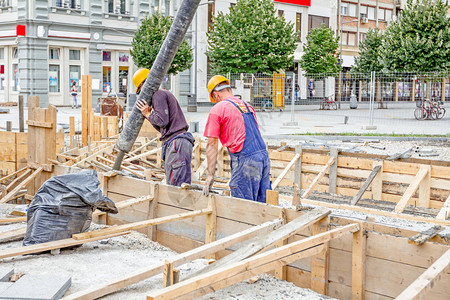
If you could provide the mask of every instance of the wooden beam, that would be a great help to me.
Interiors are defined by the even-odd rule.
[[[261,238],[255,238],[248,241],[237,250],[212,264],[209,265],[195,273],[189,276],[189,278],[208,272],[247,258],[273,245],[280,240],[286,239],[321,219],[327,216],[330,212],[328,209],[317,208],[306,213],[273,232]]]
[[[81,165],[87,161],[95,159],[96,157],[106,151],[111,151],[113,150],[115,145],[111,145],[105,144],[105,146],[100,148],[101,149],[97,151],[83,159],[73,165],[73,167],[76,167]]]
[[[134,230],[147,227],[156,225],[194,217],[208,214],[212,212],[211,209],[203,209],[199,210],[162,217],[154,219],[137,222],[115,226],[99,230],[81,233],[72,235],[72,238],[77,240],[106,235],[125,231]]]
[[[127,154],[128,156],[132,156],[136,153],[140,151],[146,147],[150,145],[156,141],[157,139],[158,141],[158,137],[155,138],[135,149]]]
[[[288,164],[272,185],[272,190],[275,190],[278,186],[281,181],[286,175],[288,172],[294,165],[300,157],[302,155],[297,153],[294,157]]]
[[[140,154],[126,159],[123,161],[128,162],[140,159],[145,158],[150,155],[155,154],[161,152],[162,148],[159,147],[159,148],[154,149]]]
[[[428,291],[432,289],[435,284],[444,277],[449,276],[445,274],[450,268],[450,248],[410,285],[398,296],[397,296],[396,300],[403,300],[422,299],[426,295]],[[443,283],[448,285],[448,282]]]
[[[333,148],[331,149],[330,150],[330,158],[333,157],[335,158],[333,163],[330,165],[329,176],[329,193],[332,194],[336,194],[337,180],[337,167],[339,151],[337,148]]]
[[[355,195],[351,201],[351,205],[356,205],[363,195],[374,179],[379,172],[381,170],[382,166],[378,165],[374,167],[374,168],[364,183],[361,187],[357,194]]]
[[[111,234],[106,236],[102,236],[94,237],[86,239],[76,240],[72,238],[59,240],[27,246],[20,247],[11,249],[1,250],[0,253],[0,259],[19,256],[29,254],[38,253],[51,250],[58,249],[80,245],[85,243],[114,237],[127,234],[131,233],[129,231]]]
[[[221,282],[220,288],[233,284],[260,273],[269,271],[277,265],[290,263],[299,259],[316,254],[322,250],[322,244],[330,240],[359,230],[359,224],[350,224],[313,236],[298,241],[254,256],[247,259],[229,264],[220,268],[180,282],[167,288],[152,292],[147,298],[152,300],[161,299],[172,299],[192,292],[196,290],[201,289],[200,293],[207,293],[217,289],[214,283]]]
[[[70,147],[71,149],[74,148],[74,143],[73,138],[75,135],[75,118],[74,116],[70,116],[69,119],[69,131],[70,143]]]
[[[216,204],[214,195],[210,194],[208,204],[208,208],[209,210],[210,208],[211,212],[210,214],[206,215],[206,219],[205,242],[207,244],[215,241],[216,239],[217,227],[217,217]],[[204,258],[211,259],[216,259],[216,254],[211,254]]]
[[[279,218],[256,226],[251,227],[243,231],[231,235],[216,241],[177,255],[173,257],[169,260],[175,267],[196,259],[204,257],[208,255],[225,249],[237,243],[241,242],[258,235],[264,235],[280,226],[282,222]],[[126,274],[117,278],[75,293],[67,296],[64,298],[65,300],[76,299],[91,299],[98,298],[117,291],[121,289],[161,273],[164,269],[164,263],[158,263],[151,266],[147,266],[128,274]]]
[[[421,166],[419,170],[411,184],[408,187],[402,197],[397,204],[394,210],[397,213],[402,213],[405,208],[412,197],[419,187],[423,179],[426,177],[430,170],[429,169],[422,166]]]
[[[367,239],[367,235],[364,229],[364,223],[361,222],[359,231],[353,233],[352,256],[352,300],[365,300],[365,295],[366,259]]]
[[[43,167],[39,167],[41,168],[36,169],[33,173],[20,183],[10,192],[7,195],[0,199],[0,203],[6,203],[11,200],[11,198],[15,196],[15,194],[21,190],[23,186],[25,186],[29,183],[39,174],[43,171]]]
[[[435,226],[433,226],[427,230],[421,232],[413,236],[408,239],[408,243],[417,245],[421,245],[423,244],[432,238],[445,228],[436,224]]]
[[[0,224],[14,223],[25,222],[27,221],[27,217],[18,217],[14,218],[8,218],[0,219]]]
[[[48,128],[53,128],[53,123],[41,121],[29,120],[27,120],[26,123],[29,126],[37,127]]]
[[[330,158],[326,164],[315,178],[307,189],[302,196],[302,198],[307,198],[314,188],[315,186],[318,182],[325,174],[327,170],[333,163],[335,159],[335,157],[330,157]]]
[[[301,186],[301,175],[302,157],[302,146],[300,145],[296,145],[295,148],[295,153],[300,155],[299,159],[297,161],[294,166],[294,185],[298,185],[297,186],[300,190]]]
[[[173,263],[167,260],[165,260],[163,276],[163,288],[165,288],[174,284],[173,267]]]
[[[371,188],[372,192],[372,199],[381,201],[382,200],[383,180],[383,166],[384,164],[382,160],[374,160],[372,164],[373,169],[377,166],[381,166],[380,170],[375,177],[372,182]]]
[[[419,186],[419,197],[418,206],[420,207],[429,208],[430,206],[430,199],[431,191],[430,187],[431,179],[431,166],[429,165],[421,165],[420,168],[426,170],[427,170],[427,172],[425,176],[421,182]]]
[[[450,215],[450,195],[449,195],[446,200],[436,217],[437,220],[443,220],[443,221],[447,219]]]
[[[281,280],[286,280],[287,278],[287,266],[285,265],[279,265],[281,266],[277,266],[274,271],[275,275],[275,277]],[[282,208],[280,212],[280,219],[282,219],[285,225],[287,223],[286,216],[286,209],[284,208]],[[275,244],[275,247],[281,247],[287,245],[288,241],[288,239],[284,239],[279,241]]]
[[[328,260],[329,250],[328,243],[324,243],[323,250],[319,253],[313,256],[311,260],[311,289],[321,294],[326,295],[328,288]],[[328,218],[323,218],[312,225],[312,235],[316,235],[327,231],[329,226],[329,222]]]
[[[23,168],[8,175],[1,178],[0,177],[0,182],[7,180],[13,177],[26,170],[28,168],[26,167]]]
[[[29,168],[28,170],[27,170],[19,176],[13,180],[10,184],[6,186],[6,190],[7,192],[11,190],[15,185],[26,177],[30,175],[31,171]]]
[[[19,239],[21,239],[25,236],[27,227],[25,224],[23,227],[18,228],[8,231],[0,233],[0,243],[12,241]]]

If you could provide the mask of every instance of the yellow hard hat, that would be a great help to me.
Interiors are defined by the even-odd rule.
[[[217,101],[212,97],[212,93],[214,90],[218,91],[218,89],[215,89],[217,85],[218,85],[221,83],[226,82],[228,85],[221,86],[221,89],[219,90],[226,88],[231,88],[230,83],[228,79],[221,75],[214,75],[209,81],[207,86],[210,99],[210,100],[212,103],[216,103]]]
[[[148,76],[150,72],[150,70],[145,68],[141,68],[134,73],[133,78],[133,82],[136,87],[136,93],[137,93],[140,87],[144,82]]]

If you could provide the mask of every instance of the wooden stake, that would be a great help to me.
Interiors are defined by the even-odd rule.
[[[397,204],[395,208],[395,212],[398,213],[402,213],[405,208],[412,197],[419,187],[422,181],[423,181],[430,171],[430,167],[421,166],[412,183],[410,184],[405,192],[402,197]]]
[[[272,190],[275,190],[278,186],[281,181],[286,175],[288,172],[301,156],[302,155],[297,153],[294,157],[285,168],[272,185]]]
[[[69,132],[70,140],[70,147],[71,149],[74,148],[74,144],[73,141],[75,134],[75,118],[74,116],[70,116],[69,120],[70,122],[70,134]]]
[[[365,271],[366,261],[367,235],[364,230],[363,223],[360,223],[360,230],[353,233],[352,258],[352,300],[365,300],[365,285],[366,269]]]
[[[311,289],[321,294],[326,295],[328,288],[328,243],[325,243],[322,251],[318,254],[312,257],[311,264]],[[312,234],[313,236],[327,231],[328,229],[329,221],[327,217],[325,217],[320,220],[312,225]]]
[[[325,173],[332,163],[334,162],[335,158],[336,157],[330,157],[329,161],[327,163],[322,169],[312,182],[311,184],[301,197],[303,198],[307,198],[314,188],[315,186],[318,182],[325,174]]]
[[[436,217],[437,220],[442,220],[444,221],[449,217],[450,213],[450,193],[443,205]]]
[[[338,149],[334,148],[333,147],[330,151],[330,158],[333,157],[334,159],[333,163],[330,165],[329,176],[329,193],[332,194],[336,194],[337,178],[337,170],[338,156],[339,152]]]
[[[380,166],[380,169],[375,177],[372,182],[371,188],[372,192],[372,199],[381,201],[382,199],[383,179],[383,161],[381,160],[374,160],[372,165],[374,170],[375,166]]]
[[[210,195],[209,198],[208,205],[208,209],[210,209],[211,213],[207,215],[206,216],[206,223],[205,242],[207,244],[213,242],[216,240],[217,225],[217,217],[216,204],[214,195]],[[211,254],[204,258],[208,259],[212,259],[216,260],[216,254]]]
[[[358,192],[353,198],[351,201],[351,205],[356,205],[363,195],[374,179],[381,169],[383,167],[379,165],[376,165],[373,170],[362,186]]]

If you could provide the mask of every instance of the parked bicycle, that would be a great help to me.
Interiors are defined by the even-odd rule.
[[[436,120],[438,117],[438,111],[434,105],[428,100],[422,100],[419,106],[415,109],[414,114],[415,118],[418,120]]]
[[[433,100],[432,104],[436,112],[436,115],[437,119],[442,119],[444,116],[446,112],[445,108],[441,106],[441,105],[445,104],[443,102],[436,99],[433,99]]]
[[[329,109],[337,110],[337,105],[333,98],[333,96],[329,96],[331,97],[325,97],[323,101],[320,104],[320,110],[331,110]]]

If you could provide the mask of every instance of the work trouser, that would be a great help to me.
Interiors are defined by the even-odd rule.
[[[172,185],[177,186],[181,186],[182,183],[191,183],[191,164],[193,145],[190,141],[184,138],[177,138],[168,142],[165,155],[165,161],[164,165],[166,177],[166,183]]]

